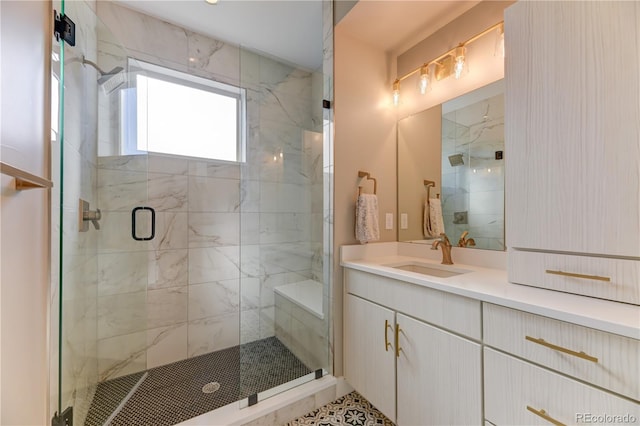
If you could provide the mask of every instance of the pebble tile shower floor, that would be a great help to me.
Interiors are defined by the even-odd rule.
[[[310,373],[309,369],[275,337],[265,339],[218,351],[148,370],[148,374],[121,410],[112,420],[111,425],[140,425],[167,426],[172,425],[271,388]],[[86,426],[102,426],[112,413],[138,381],[143,372],[99,383],[85,423]],[[212,393],[203,393],[203,387],[212,381],[220,384],[220,389]]]

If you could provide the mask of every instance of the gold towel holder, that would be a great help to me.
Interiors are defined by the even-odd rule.
[[[369,172],[362,171],[358,171],[358,176],[361,180],[361,178],[365,178],[373,181],[373,194],[377,194],[377,181],[375,178],[371,177]],[[358,186],[358,196],[361,195],[362,191],[362,186]]]
[[[37,176],[26,171],[12,166],[6,163],[0,161],[0,173],[10,176],[15,178],[15,189],[18,190],[34,189],[38,188],[47,189],[53,187],[53,181]]]
[[[433,187],[435,188],[435,184],[436,185],[434,181],[426,180],[425,178],[424,182],[424,186],[426,186],[427,192],[427,202],[430,198],[430,188]],[[440,197],[440,193],[436,194],[436,195],[439,200]]]

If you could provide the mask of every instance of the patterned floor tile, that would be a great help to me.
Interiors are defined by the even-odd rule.
[[[290,422],[285,426],[330,426],[339,425],[362,426],[394,426],[394,424],[358,393],[355,391],[304,416]]]

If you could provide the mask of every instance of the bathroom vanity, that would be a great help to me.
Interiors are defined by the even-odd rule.
[[[453,248],[453,266],[440,265],[439,254],[421,246],[405,243],[384,243],[366,247],[348,246],[342,248],[342,265],[345,269],[344,308],[344,358],[345,378],[359,392],[398,425],[435,424],[543,424],[570,424],[584,422],[587,415],[627,416],[640,421],[640,307],[626,304],[508,283],[505,269],[481,267],[485,255],[496,257],[505,253],[489,253]],[[452,274],[443,278],[438,270]],[[474,264],[456,262],[457,258]]]

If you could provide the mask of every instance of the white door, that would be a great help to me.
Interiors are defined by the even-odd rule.
[[[481,345],[397,313],[396,322],[400,328],[399,345],[401,349],[397,362],[397,426],[422,425],[482,425]]]
[[[385,308],[352,295],[347,294],[345,298],[344,313],[344,374],[347,381],[352,386],[373,405],[391,420],[395,421],[396,406],[395,401],[395,390],[396,376],[395,372],[394,311]]]

